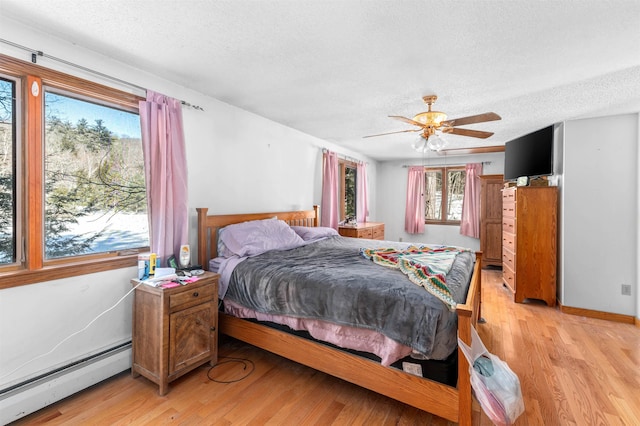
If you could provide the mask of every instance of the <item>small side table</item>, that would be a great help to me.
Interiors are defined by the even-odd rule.
[[[168,289],[150,286],[143,284],[137,287],[134,293],[132,331],[132,350],[133,354],[132,377],[143,376],[159,385],[159,395],[165,395],[168,391],[168,384],[172,381],[207,362],[212,366],[217,362],[218,340],[217,334],[218,318],[218,274],[205,272],[196,282]],[[134,278],[131,285],[137,285],[140,281]]]

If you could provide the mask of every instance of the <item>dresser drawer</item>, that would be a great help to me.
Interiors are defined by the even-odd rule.
[[[362,229],[358,230],[357,234],[357,238],[372,239],[373,237],[373,233],[372,228],[364,228],[366,229]]]
[[[509,249],[512,253],[516,253],[516,235],[511,233],[505,232],[504,231],[502,236],[503,240],[503,247]]]
[[[510,233],[515,234],[516,230],[515,226],[516,222],[515,218],[509,217],[503,217],[502,220],[502,231]]]
[[[507,266],[503,264],[503,281],[509,288],[512,292],[516,292],[516,276],[514,272]]]
[[[182,309],[189,306],[194,306],[201,303],[212,300],[214,296],[215,286],[200,286],[189,288],[188,284],[184,291],[169,295],[169,306],[171,310],[178,309]]]
[[[511,270],[515,271],[516,269],[516,264],[515,255],[509,250],[503,250],[502,258],[503,262],[503,266],[504,265],[508,266]]]
[[[504,201],[503,199],[503,210],[502,208],[503,217],[514,218],[516,214],[516,205],[514,202],[508,201]]]
[[[380,225],[372,228],[372,239],[380,240],[384,240],[384,225]]]
[[[515,202],[516,200],[517,195],[516,188],[507,188],[503,190],[503,201],[508,201]]]

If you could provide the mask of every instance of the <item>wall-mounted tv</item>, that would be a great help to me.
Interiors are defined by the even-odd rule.
[[[519,177],[528,177],[547,176],[553,174],[553,125],[505,143],[505,153],[504,178],[506,181],[515,180]]]

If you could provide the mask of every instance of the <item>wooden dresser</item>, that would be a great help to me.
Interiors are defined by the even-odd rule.
[[[503,189],[503,281],[514,294],[514,301],[519,303],[528,298],[542,300],[549,306],[554,306],[556,302],[557,233],[557,206],[558,200],[557,187],[513,187]]]
[[[133,378],[142,375],[159,385],[159,395],[165,395],[168,390],[168,383],[201,365],[208,362],[213,366],[217,362],[218,282],[219,275],[206,272],[198,281],[182,286],[166,289],[142,284],[136,288],[134,295],[133,312],[132,344],[133,352],[132,372]],[[137,285],[140,280],[132,280],[132,285]]]
[[[480,249],[483,253],[482,258],[482,267],[493,266],[501,267],[503,262],[502,249],[502,191],[504,183],[503,179],[503,175],[486,175],[480,176],[481,182],[480,236]]]
[[[349,225],[339,226],[338,231],[340,235],[347,237],[371,239],[384,240],[384,223],[368,222],[365,222],[354,225]]]

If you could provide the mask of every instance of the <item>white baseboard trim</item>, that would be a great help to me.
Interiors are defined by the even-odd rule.
[[[132,353],[130,343],[85,361],[10,390],[0,395],[0,424],[5,425],[41,409],[130,368]]]

